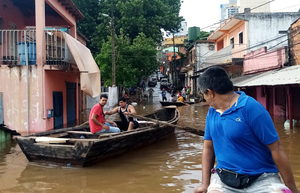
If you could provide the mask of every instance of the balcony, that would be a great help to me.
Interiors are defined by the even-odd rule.
[[[6,64],[11,66],[18,65],[26,65],[26,57],[28,61],[28,64],[34,64],[36,63],[36,59],[35,32],[34,30],[0,30],[0,64]]]
[[[24,65],[36,65],[36,33],[35,28],[31,30],[0,30],[0,64],[5,65],[13,66]],[[58,30],[45,30],[46,54],[46,65],[65,65],[70,63],[74,64],[73,57],[72,57],[66,44],[62,32]]]
[[[247,52],[247,45],[245,44],[233,44],[235,45],[230,45],[218,51],[206,58],[202,64],[200,64],[200,70],[203,70],[211,66],[218,65],[237,64],[242,64],[243,62],[244,56]]]

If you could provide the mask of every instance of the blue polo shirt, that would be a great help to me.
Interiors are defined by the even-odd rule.
[[[206,124],[204,140],[212,140],[217,161],[217,168],[222,168],[234,171],[243,174],[254,175],[264,173],[277,173],[278,171],[272,157],[271,152],[267,146],[268,145],[280,139],[279,138],[271,118],[268,112],[261,104],[251,97],[247,96],[244,92],[235,92],[240,95],[236,103],[222,114],[218,113],[215,108],[210,107],[206,119]]]

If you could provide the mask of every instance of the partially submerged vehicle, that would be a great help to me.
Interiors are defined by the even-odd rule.
[[[15,138],[21,149],[29,161],[34,162],[42,162],[60,164],[71,166],[87,166],[118,155],[123,154],[134,149],[142,147],[166,138],[173,134],[175,129],[171,124],[176,124],[180,116],[179,112],[175,106],[169,106],[158,110],[153,113],[144,116],[144,117],[166,122],[170,124],[166,125],[158,124],[158,122],[150,122],[146,120],[139,120],[140,124],[140,127],[132,131],[127,131],[119,133],[93,134],[89,131],[89,127],[88,123],[75,127],[53,130],[45,132],[37,133],[27,136],[22,136]]]

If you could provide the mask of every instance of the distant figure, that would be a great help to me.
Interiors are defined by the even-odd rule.
[[[150,88],[148,90],[149,97],[152,97],[154,92],[154,89]]]
[[[175,100],[174,95],[171,95],[171,97],[169,99],[170,102],[176,102],[176,98]]]
[[[180,93],[178,93],[178,99],[177,100],[178,102],[182,102],[183,103],[184,102],[184,98],[182,97]]]
[[[110,115],[114,114],[118,112],[121,119],[121,121],[116,121],[116,123],[121,130],[124,131],[128,130],[128,131],[138,128],[139,124],[136,118],[129,117],[127,116],[129,113],[132,114],[136,114],[135,108],[131,105],[127,104],[127,102],[126,98],[120,98],[119,101],[119,107],[114,108],[113,110],[104,112],[105,115]]]
[[[108,97],[106,94],[101,94],[100,99],[98,104],[94,105],[94,106],[91,110],[89,118],[90,131],[93,133],[97,134],[104,133],[116,133],[120,132],[120,129],[118,128],[116,123],[105,119],[105,116],[103,111],[103,107],[106,105]]]
[[[141,102],[143,100],[144,92],[143,93],[143,88],[139,87],[138,86],[137,91],[138,98]]]
[[[186,99],[189,99],[190,97],[191,88],[188,86],[186,88]]]
[[[186,92],[184,87],[181,92],[181,96],[185,99],[183,100],[186,100]]]
[[[148,101],[149,101],[151,97],[152,100],[153,97],[154,89],[152,89],[151,86],[148,90]]]
[[[165,101],[166,100],[167,102],[166,93],[166,92],[164,88],[163,87],[162,94],[162,100]]]

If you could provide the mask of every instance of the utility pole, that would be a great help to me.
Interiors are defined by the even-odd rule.
[[[113,9],[111,9],[111,33],[112,39],[111,43],[112,45],[112,86],[114,87],[116,86],[115,73],[115,44],[114,46],[115,42],[115,35],[114,24],[114,20]]]
[[[115,73],[115,36],[114,21],[114,17],[113,10],[111,7],[111,16],[107,15],[109,14],[105,14],[103,13],[102,15],[109,18],[110,20],[110,27],[111,35],[112,41],[111,39],[112,53],[112,87],[115,87],[116,86]]]
[[[172,68],[172,76],[173,86],[174,84],[177,88],[177,82],[175,80],[176,64],[175,65],[176,60],[176,56],[175,53],[176,55],[175,50],[175,35],[173,32],[173,62],[174,68]],[[173,72],[174,69],[174,74]]]

